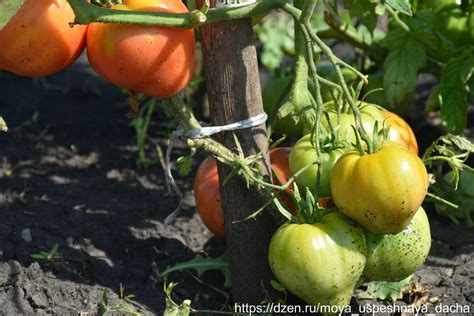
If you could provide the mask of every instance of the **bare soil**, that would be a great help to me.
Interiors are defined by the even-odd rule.
[[[136,167],[137,150],[134,131],[125,115],[128,111],[124,94],[95,76],[83,58],[68,70],[41,81],[0,74],[0,113],[7,121],[11,131],[0,135],[0,315],[96,315],[106,288],[112,305],[118,302],[119,289],[122,284],[126,294],[135,294],[131,304],[148,315],[161,315],[164,309],[163,285],[156,277],[155,270],[192,259],[196,254],[217,256],[224,252],[225,245],[211,236],[196,214],[191,190],[193,175],[178,180],[186,195],[186,209],[172,225],[165,226],[162,221],[177,205],[176,199],[167,193],[162,168],[159,163],[144,171]],[[428,206],[434,244],[427,262],[416,274],[417,287],[400,304],[419,302],[468,305],[474,314],[474,232],[438,216]],[[225,278],[219,273],[206,273],[199,278],[192,272],[172,273],[169,280],[180,284],[174,294],[177,301],[190,298],[195,309],[227,309],[231,292],[223,286]],[[424,120],[415,126],[424,147],[440,132]],[[31,258],[32,254],[50,250],[55,244],[59,245],[60,258],[50,262]],[[169,128],[155,122],[152,127],[169,134]],[[388,304],[369,301],[359,302],[354,299],[352,304]],[[166,141],[164,137],[157,142],[165,149]]]

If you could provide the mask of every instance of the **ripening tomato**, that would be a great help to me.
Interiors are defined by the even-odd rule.
[[[218,173],[217,162],[213,157],[207,157],[197,170],[194,183],[194,194],[196,202],[196,208],[203,221],[210,231],[219,238],[224,239],[225,237],[224,217],[221,202],[220,186]],[[288,163],[288,158],[290,154],[291,148],[275,148],[270,151],[270,157],[272,164],[272,168],[276,179],[279,184],[284,184],[292,177]],[[281,199],[294,215],[296,211],[295,207],[290,196],[291,190],[290,188],[281,194]]]
[[[344,306],[348,304],[357,283],[364,269],[367,249],[364,233],[360,226],[348,219],[339,212],[335,211],[325,215],[319,222],[312,224],[298,224],[288,223],[281,226],[274,234],[270,242],[268,258],[270,266],[276,278],[291,292],[309,304],[316,305],[331,305]]]
[[[399,281],[404,279],[413,274],[424,262],[429,252],[431,245],[431,239],[430,228],[428,218],[423,208],[420,207],[408,226],[401,232],[395,235],[382,235],[366,231],[366,236],[368,251],[367,260],[363,276],[365,281]]]
[[[396,114],[392,112],[388,111],[380,111],[385,117],[387,122],[390,126],[389,136],[389,140],[399,144],[413,152],[414,154],[418,155],[418,146],[416,138],[411,128],[406,121]]]
[[[290,168],[293,174],[294,174],[308,165],[315,162],[317,158],[317,151],[311,140],[311,134],[307,134],[300,139],[293,147],[289,159]],[[322,152],[322,162],[319,197],[324,198],[330,198],[331,196],[329,181],[331,171],[334,165],[344,151],[341,149],[336,149],[329,152]],[[308,187],[313,193],[315,191],[317,183],[318,165],[314,164],[296,178],[296,182],[299,187]]]
[[[423,201],[426,195],[428,187],[428,176],[426,168],[421,159],[408,150],[395,143],[390,143],[377,152],[370,154],[361,155],[358,151],[350,151],[346,153],[337,161],[332,170],[330,181],[331,193],[335,204],[344,214],[353,219],[372,232],[388,234],[396,234],[400,232],[408,225]]]
[[[75,15],[67,0],[26,0],[24,4],[0,32],[0,70],[6,70],[23,76],[36,77],[46,76],[62,70],[74,62],[84,49],[87,26],[77,25],[70,27],[69,23],[74,22]]]
[[[114,24],[92,23],[89,27],[87,35],[87,48],[89,60],[95,71],[104,79],[116,85],[135,92],[141,92],[147,95],[164,98],[173,96],[182,90],[192,78],[195,66],[195,41],[193,29],[181,29],[166,27],[130,25],[122,24]],[[120,10],[147,11],[173,13],[188,13],[186,6],[180,0],[125,0],[122,4],[116,5],[111,9]]]
[[[355,134],[352,127],[355,123],[354,115],[351,109],[348,109],[347,113],[340,113],[340,121],[338,125],[338,114],[336,109],[334,103],[329,103],[328,109],[329,119],[333,127],[337,128],[340,134],[342,140],[346,140],[352,143],[356,142]],[[370,135],[372,135],[375,123],[377,121],[380,129],[384,120],[384,116],[380,113],[381,111],[373,104],[362,102],[359,108],[361,115],[362,123],[366,132]],[[324,115],[321,121],[323,127],[329,130],[329,123]]]

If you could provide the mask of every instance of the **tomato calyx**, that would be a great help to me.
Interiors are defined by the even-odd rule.
[[[283,206],[278,199],[274,199],[274,203],[281,214],[293,223],[302,224],[312,224],[316,223],[321,222],[322,218],[328,214],[337,210],[333,208],[325,208],[320,205],[320,202],[316,199],[311,191],[307,186],[305,189],[305,198],[302,197],[297,186],[295,184],[293,191],[292,198],[297,211],[295,215],[290,214]]]
[[[362,155],[375,153],[381,150],[386,145],[389,140],[390,126],[385,124],[384,121],[382,128],[379,129],[379,121],[375,121],[372,137],[368,140],[370,141],[363,140],[358,129],[354,126],[352,126],[356,137],[356,143],[351,145]],[[366,146],[363,145],[363,141],[364,142]]]

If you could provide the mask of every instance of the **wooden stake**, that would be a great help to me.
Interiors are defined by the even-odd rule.
[[[223,125],[243,120],[262,113],[263,109],[257,57],[252,22],[250,18],[226,21],[207,25],[200,28],[204,57],[206,82],[210,106],[211,118],[213,125]],[[234,298],[235,302],[258,304],[273,297],[273,290],[269,282],[274,279],[268,264],[268,245],[276,226],[275,222],[269,210],[265,210],[257,218],[239,223],[232,223],[246,217],[258,210],[265,202],[255,188],[247,188],[244,180],[238,176],[233,177],[224,187],[223,182],[231,170],[227,167],[219,164],[219,175],[221,183],[221,193],[225,219],[226,239],[230,257],[230,265]],[[235,132],[246,156],[260,152],[264,153],[266,164],[262,174],[267,175],[271,174],[268,162],[268,144],[265,124],[254,128]],[[230,149],[236,148],[232,132],[227,132],[215,138]],[[198,0],[198,7],[202,7],[203,1]],[[215,0],[211,0],[211,7],[215,7]]]

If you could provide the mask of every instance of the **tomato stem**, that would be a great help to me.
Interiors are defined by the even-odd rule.
[[[120,23],[135,24],[153,26],[164,26],[185,29],[194,28],[202,25],[230,19],[237,19],[265,14],[275,8],[281,7],[287,2],[284,0],[262,0],[250,5],[234,8],[224,8],[216,9],[212,8],[205,12],[197,10],[186,13],[175,14],[160,12],[126,11],[112,10],[94,5],[82,0],[68,0],[76,16],[75,24],[87,24],[95,22],[106,23]]]

